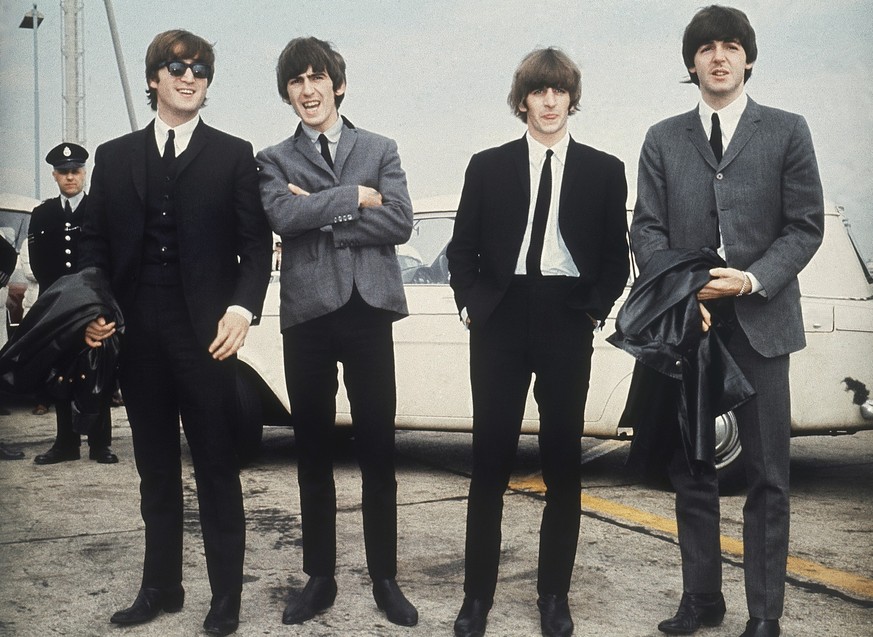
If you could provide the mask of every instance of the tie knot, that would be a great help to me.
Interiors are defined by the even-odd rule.
[[[175,137],[175,133],[174,129],[169,129],[167,134],[168,138],[168,140],[173,141]]]
[[[545,156],[547,162],[550,159],[554,153],[551,149],[547,149]]]
[[[719,125],[720,121],[718,113],[714,112],[713,112],[711,117],[711,121],[713,125]]]

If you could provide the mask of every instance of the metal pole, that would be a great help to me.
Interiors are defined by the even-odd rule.
[[[35,151],[34,162],[35,160],[34,168],[35,199],[40,199],[40,164],[39,160],[40,150],[39,102],[38,58],[38,15],[37,4],[33,3],[33,47],[34,69],[34,145]]]
[[[118,36],[117,27],[113,8],[111,0],[104,0],[112,39],[124,96],[127,108],[131,128],[132,132],[138,129],[127,77],[120,40]]]

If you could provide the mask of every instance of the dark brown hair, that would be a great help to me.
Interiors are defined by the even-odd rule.
[[[346,84],[346,66],[343,57],[335,50],[330,42],[320,40],[314,37],[300,37],[290,41],[279,56],[276,69],[278,93],[285,103],[289,102],[287,85],[290,79],[297,77],[305,73],[311,67],[314,73],[326,72],[333,82],[334,93]],[[344,93],[335,96],[335,104],[338,109],[344,97]]]
[[[161,65],[169,61],[191,59],[207,64],[210,69],[207,81],[207,85],[211,84],[214,74],[214,67],[215,57],[212,44],[200,37],[184,30],[176,29],[157,34],[147,49],[146,58],[146,75],[147,83],[153,80],[158,82],[158,71]],[[148,85],[147,92],[152,110],[157,110],[157,91]]]
[[[683,60],[687,70],[695,66],[694,58],[697,51],[702,45],[715,41],[730,42],[738,42],[743,48],[746,54],[746,62],[750,64],[755,62],[757,57],[757,49],[755,33],[745,13],[735,8],[716,5],[712,5],[698,11],[686,28],[683,37],[682,50]],[[691,82],[699,86],[698,74],[689,72]],[[752,72],[751,68],[745,70],[744,82],[748,80]]]
[[[516,116],[526,123],[527,113],[519,109],[533,90],[549,88],[566,90],[570,97],[569,111],[571,115],[577,111],[581,95],[581,70],[561,49],[550,47],[535,50],[525,56],[515,71],[511,88],[507,101]]]

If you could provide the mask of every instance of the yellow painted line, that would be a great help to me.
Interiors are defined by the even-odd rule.
[[[853,573],[832,568],[801,558],[788,556],[787,570],[790,575],[840,590],[852,596],[873,601],[873,580]],[[606,499],[584,494],[581,498],[581,505],[583,509],[618,520],[644,526],[651,529],[677,536],[677,528],[675,519],[650,513]],[[546,489],[539,473],[528,477],[512,481],[509,487],[515,490],[544,494]],[[743,558],[743,541],[734,538],[721,535],[720,540],[723,553],[736,557]]]

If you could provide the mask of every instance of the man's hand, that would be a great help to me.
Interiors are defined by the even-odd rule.
[[[359,186],[359,208],[377,207],[382,205],[382,195],[377,191],[375,189],[364,186]]]
[[[711,323],[712,319],[711,314],[708,310],[703,303],[699,303],[699,308],[701,313],[702,321],[702,332],[708,332],[711,327]]]
[[[100,316],[95,320],[91,322],[86,326],[85,335],[85,341],[87,345],[93,348],[101,347],[103,341],[110,337],[116,332],[116,322],[107,323],[105,317]]]
[[[310,196],[308,195],[312,194],[295,185],[288,182],[288,188],[291,193],[295,195]]]
[[[741,292],[750,293],[750,285],[742,271],[732,268],[713,268],[708,272],[713,278],[698,292],[697,297],[699,301],[703,301],[712,300],[725,297],[738,296]]]
[[[218,324],[217,336],[209,346],[209,352],[215,360],[224,360],[233,355],[243,346],[250,325],[244,316],[236,312],[227,311]]]

